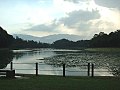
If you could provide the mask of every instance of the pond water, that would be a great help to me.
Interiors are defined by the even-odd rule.
[[[51,49],[47,48],[49,49],[41,49],[23,50],[16,50],[4,52],[0,53],[1,58],[0,64],[0,68],[3,69],[10,69],[10,64],[11,60],[14,64],[13,63],[13,67],[16,71],[16,73],[31,74],[35,74],[36,62],[39,63],[38,70],[39,68],[39,74],[48,75],[62,75],[63,66],[62,68],[63,63],[67,64],[66,65],[66,75],[71,76],[87,76],[87,68],[88,63],[93,63],[95,66],[95,76],[120,76],[120,54],[117,52],[111,52],[107,53],[103,52],[94,52],[79,50],[73,50],[55,49]]]

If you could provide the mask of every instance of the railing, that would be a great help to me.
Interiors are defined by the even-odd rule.
[[[64,77],[67,76],[92,76],[90,77],[99,76],[120,76],[120,72],[119,68],[120,66],[118,65],[99,65],[91,63],[79,64],[73,65],[66,63],[68,64],[57,64],[59,65],[54,64],[54,65],[50,63],[49,64],[41,63],[15,63],[11,62],[5,69],[15,70],[16,72],[16,74],[35,74],[36,76],[41,75],[60,75]]]
[[[62,75],[63,77],[71,75],[74,76],[92,76],[90,77],[99,76],[120,76],[120,72],[119,68],[120,66],[118,65],[99,65],[91,63],[81,64],[82,65],[78,64],[74,65],[69,64],[71,65],[67,64],[61,64],[63,65],[59,64],[58,65],[54,64],[54,65],[50,63],[49,64],[41,63],[15,63],[11,62],[5,69],[15,70],[16,72],[16,74],[35,74],[36,76],[41,75]],[[25,68],[24,66],[25,64]],[[48,66],[45,66],[46,65]],[[51,68],[48,68],[49,67]]]
[[[87,73],[87,77],[88,76],[94,77],[94,64],[89,63],[85,65],[78,65],[80,66],[78,67],[83,66],[87,68],[86,71],[78,71],[66,70],[66,64],[63,64],[62,66],[62,70],[48,70],[42,69],[44,70],[39,69],[40,64],[41,65],[45,65],[46,64],[36,63],[15,63],[11,62],[10,65],[10,69],[13,70],[13,69],[16,70],[35,70],[35,75],[37,76],[40,74],[37,72],[42,71],[55,71],[62,72],[62,76],[65,77],[66,76],[66,72],[74,72],[72,73],[77,72],[86,72]],[[26,68],[22,69],[13,68],[15,64],[34,64],[35,66],[35,68],[33,69],[24,69]]]

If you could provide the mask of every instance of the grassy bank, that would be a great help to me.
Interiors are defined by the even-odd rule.
[[[41,76],[35,77],[31,76],[33,77],[22,78],[16,79],[12,79],[0,78],[0,90],[120,90],[120,78],[108,77],[93,77],[95,78],[87,77],[67,77],[63,78],[65,77],[53,76]]]
[[[84,50],[88,51],[99,52],[120,52],[120,48],[88,48]]]

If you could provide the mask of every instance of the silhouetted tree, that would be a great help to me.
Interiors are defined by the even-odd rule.
[[[85,48],[89,47],[89,44],[90,40],[80,40],[76,42],[75,43],[75,47],[80,48]]]
[[[8,48],[11,44],[14,39],[12,35],[9,35],[1,26],[0,28],[0,48]]]
[[[120,47],[120,30],[117,30],[117,31],[109,33],[110,34],[106,34],[103,32],[98,33],[100,34],[95,34],[93,38],[90,40],[90,47]]]
[[[18,37],[17,36],[15,40],[14,38],[14,41],[12,45],[11,44],[11,48],[17,49],[26,48],[50,48],[50,44],[38,42],[31,40],[26,41],[28,40],[24,40]]]
[[[53,41],[52,47],[55,48],[67,49],[75,47],[74,46],[74,42],[72,41],[70,41],[66,39],[60,39],[62,40],[58,40],[54,42]]]

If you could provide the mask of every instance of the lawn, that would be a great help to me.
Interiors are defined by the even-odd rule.
[[[120,78],[118,77],[114,78],[116,77],[93,77],[95,78],[89,77],[69,77],[53,76],[25,76],[27,78],[6,79],[8,78],[0,78],[0,90],[120,90]]]

